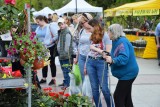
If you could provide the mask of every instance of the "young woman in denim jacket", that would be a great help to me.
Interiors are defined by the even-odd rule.
[[[89,26],[87,28],[92,34],[90,38],[91,42],[90,49],[90,53],[89,51],[86,63],[87,74],[88,74],[90,80],[93,96],[93,98],[96,105],[96,107],[102,107],[102,105],[100,99],[100,94],[99,87],[103,86],[102,87],[102,92],[104,96],[107,106],[107,107],[111,107],[110,90],[109,92],[108,83],[108,68],[107,64],[103,58],[103,56],[102,54],[104,50],[108,52],[110,52],[111,48],[112,42],[109,38],[109,36],[105,33],[103,29],[100,25],[100,23],[95,19],[93,19],[88,22]]]

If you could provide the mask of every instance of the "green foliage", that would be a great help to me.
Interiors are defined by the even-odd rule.
[[[16,23],[15,20],[18,20],[19,15],[18,17],[19,10],[13,6],[11,5],[4,5],[0,7],[0,14],[1,12],[0,17],[0,33],[2,33],[2,34],[7,32],[7,31],[11,29],[12,25],[14,25]]]
[[[93,107],[93,104],[92,106],[91,100],[90,102],[87,96],[82,96],[75,94],[71,95],[73,96],[69,96],[67,101],[69,106],[70,107]]]
[[[71,1],[69,0],[46,0],[44,3],[44,0],[16,0],[16,7],[21,10],[25,9],[24,8],[25,3],[31,3],[32,8],[33,7],[38,11],[44,8],[44,7],[48,7],[54,10],[57,9],[61,8],[63,6],[69,2]]]

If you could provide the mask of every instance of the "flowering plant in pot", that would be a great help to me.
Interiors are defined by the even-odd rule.
[[[38,69],[43,67],[44,65],[44,61],[45,63],[48,59],[50,55],[49,54],[49,50],[40,42],[39,42],[35,36],[35,33],[30,33],[32,34],[23,35],[23,34],[21,35],[13,34],[13,39],[11,43],[11,45],[7,50],[9,56],[13,56],[18,55],[19,59],[20,57],[20,62],[22,66],[27,67],[32,67],[34,69]],[[38,65],[38,67],[35,66]]]
[[[18,17],[19,11],[15,6],[14,6],[16,2],[14,1],[16,0],[4,0],[4,5],[0,7],[0,34],[2,34],[6,33],[11,29],[12,25],[13,25],[17,22],[14,21],[17,20],[19,16]]]

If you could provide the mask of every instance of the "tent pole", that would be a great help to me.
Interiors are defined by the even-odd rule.
[[[77,13],[77,0],[75,0],[76,6],[76,15]]]

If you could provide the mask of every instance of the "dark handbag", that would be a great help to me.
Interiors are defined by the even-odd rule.
[[[57,42],[56,40],[54,45],[53,49],[54,47],[53,52],[53,57],[59,56],[57,48]],[[50,25],[49,27],[52,38],[54,37],[53,33],[51,32]]]
[[[57,48],[57,44],[54,45],[53,53],[53,57],[59,56]]]

